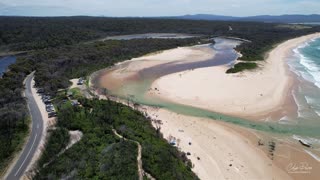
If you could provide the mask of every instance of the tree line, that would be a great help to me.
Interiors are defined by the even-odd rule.
[[[77,44],[83,41],[83,43],[108,36],[129,34],[146,33],[180,33],[199,34],[213,36],[228,36],[246,39],[252,42],[243,43],[236,48],[243,55],[241,60],[250,61],[263,60],[266,53],[276,44],[288,39],[320,31],[320,26],[300,26],[297,29],[295,25],[286,25],[274,23],[244,22],[210,21],[188,20],[166,19],[136,18],[120,18],[90,17],[81,16],[77,17],[0,17],[0,51],[19,51],[45,49]],[[229,27],[233,28],[230,31]]]
[[[28,132],[28,128],[30,119],[25,99],[22,95],[24,90],[23,81],[26,76],[33,71],[36,71],[35,76],[36,86],[44,88],[46,92],[54,96],[58,90],[67,88],[70,84],[69,80],[76,77],[84,77],[95,71],[104,67],[108,67],[118,62],[135,57],[141,56],[145,54],[161,50],[174,48],[180,46],[193,45],[198,43],[202,39],[194,38],[189,39],[174,39],[170,40],[152,39],[145,39],[125,41],[113,41],[97,42],[85,44],[79,44],[72,46],[66,46],[48,49],[39,50],[30,52],[26,55],[19,56],[16,63],[9,66],[10,71],[6,72],[0,80],[0,144],[2,148],[0,148],[0,168],[4,169],[8,162],[16,151],[20,149]]]
[[[196,175],[191,171],[191,162],[186,158],[186,154],[178,151],[176,148],[170,145],[163,139],[162,134],[153,127],[150,119],[147,119],[141,112],[133,110],[129,107],[122,104],[107,100],[98,100],[78,99],[82,106],[73,106],[69,103],[61,104],[58,107],[58,119],[57,128],[51,134],[44,153],[39,162],[39,169],[35,179],[61,179],[65,178],[80,179],[138,179],[137,154],[137,145],[130,141],[125,141],[116,136],[112,130],[113,129],[126,138],[138,141],[142,147],[142,155],[143,169],[157,179],[161,180],[174,179],[198,179]],[[70,139],[67,133],[62,133],[68,130],[80,130],[84,134],[81,140],[63,153],[57,156],[65,147],[63,144]],[[63,93],[57,96],[63,97]]]

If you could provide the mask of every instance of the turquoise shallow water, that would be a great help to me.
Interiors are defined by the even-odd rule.
[[[145,95],[152,83],[157,77],[152,76],[152,72],[162,71],[166,73],[168,66],[159,66],[158,69],[152,69],[150,76],[146,73],[138,79],[126,84],[116,91],[109,91],[110,93],[123,98],[129,98],[137,103],[152,106],[156,106],[164,108],[177,113],[199,117],[203,117],[226,122],[248,128],[271,133],[297,137],[302,138],[320,138],[320,121],[318,113],[317,115],[317,110],[320,100],[319,88],[316,86],[317,80],[308,79],[307,84],[306,82],[307,77],[300,75],[301,81],[298,87],[294,90],[293,94],[299,106],[299,113],[298,117],[286,117],[273,121],[252,121],[236,117],[229,116],[189,106],[163,101],[165,100],[147,98]],[[299,74],[309,73],[303,64],[303,60],[300,54],[306,54],[306,57],[313,59],[314,63],[320,63],[317,52],[319,40],[315,41],[300,47],[295,50],[290,58],[290,65],[292,70]],[[224,54],[223,59],[225,64],[232,64],[232,61],[238,56],[233,56],[237,53],[232,50],[234,46],[222,46],[220,44],[227,45],[220,38],[220,42],[213,47],[217,53],[221,52]],[[214,66],[214,63],[206,63],[205,66]],[[309,94],[312,98],[304,98],[305,94]],[[313,69],[313,73],[319,73],[318,69]],[[179,72],[179,68],[175,67],[175,70]],[[193,69],[195,64],[190,64]],[[313,111],[309,110],[311,106],[314,110]],[[312,77],[311,72],[308,77]],[[149,72],[145,70],[143,72]],[[305,102],[301,101],[305,99]]]
[[[117,93],[116,95],[126,98],[130,97],[131,100],[140,104],[159,107],[181,114],[211,119],[230,123],[244,127],[261,131],[268,132],[285,135],[297,135],[305,137],[311,137],[320,138],[320,124],[308,123],[301,122],[292,124],[287,124],[279,123],[279,121],[253,121],[241,118],[229,116],[198,108],[185,105],[168,102],[164,101],[160,99],[150,99],[145,96],[145,92],[147,92],[152,82],[151,80],[147,80],[142,83],[136,83],[128,84],[119,94]],[[127,93],[127,96],[123,95]]]
[[[152,99],[145,96],[153,81],[159,77],[172,73],[183,71],[189,69],[194,69],[203,67],[232,64],[234,60],[238,57],[236,52],[232,49],[236,46],[232,41],[219,38],[214,46],[211,46],[218,54],[215,59],[195,63],[185,64],[181,63],[175,64],[167,64],[145,69],[140,72],[138,78],[129,82],[124,83],[120,89],[113,90],[109,90],[109,93],[124,98],[129,98],[133,101],[145,105],[161,107],[177,113],[198,117],[202,117],[225,122],[252,129],[277,135],[277,134],[300,139],[308,139],[313,138],[314,142],[320,142],[320,119],[318,114],[320,98],[320,93],[318,85],[318,75],[320,68],[319,54],[320,46],[320,40],[316,40],[305,44],[294,50],[288,61],[292,71],[296,72],[299,78],[300,82],[297,87],[292,92],[296,102],[299,106],[298,115],[292,115],[270,121],[253,121],[241,118],[229,116],[190,106],[168,102],[158,99]],[[307,67],[306,62],[312,65]],[[112,70],[117,69],[115,66]]]

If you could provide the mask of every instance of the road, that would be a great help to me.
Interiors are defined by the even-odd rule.
[[[32,121],[32,128],[29,139],[16,163],[11,170],[6,179],[9,180],[15,180],[21,178],[26,170],[32,159],[35,153],[40,142],[43,130],[43,121],[39,107],[37,105],[34,97],[31,90],[32,88],[32,81],[35,73],[31,73],[31,74],[27,76],[25,83],[25,95],[27,99],[28,107],[31,115]]]

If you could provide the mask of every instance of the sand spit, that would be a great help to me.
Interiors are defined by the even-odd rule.
[[[265,61],[260,63],[260,68],[253,71],[247,71],[236,74],[226,74],[227,66],[221,66],[204,68],[181,72],[165,76],[160,78],[153,83],[152,89],[157,88],[158,92],[149,94],[151,96],[178,103],[206,109],[221,113],[237,116],[247,117],[250,116],[262,116],[267,114],[282,106],[287,98],[292,94],[288,92],[293,83],[293,78],[290,74],[286,60],[289,53],[295,48],[301,44],[316,37],[320,37],[320,33],[317,33],[286,41],[278,46],[270,52],[268,57]]]

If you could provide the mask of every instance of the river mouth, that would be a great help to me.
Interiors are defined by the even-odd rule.
[[[298,160],[306,160],[313,163],[316,162],[319,155],[320,141],[320,127],[319,123],[305,123],[305,121],[298,121],[295,123],[284,123],[285,119],[278,115],[276,120],[255,120],[248,118],[242,118],[238,116],[226,115],[190,105],[181,104],[154,96],[150,96],[149,92],[156,92],[158,89],[152,89],[152,84],[161,77],[185,71],[193,71],[193,69],[200,69],[209,67],[232,66],[240,55],[233,49],[241,42],[229,39],[219,38],[215,40],[216,44],[210,44],[191,47],[193,52],[198,52],[198,56],[204,54],[208,55],[195,60],[188,52],[177,61],[163,61],[163,55],[160,59],[150,59],[149,56],[136,59],[117,64],[113,67],[99,71],[92,76],[92,83],[98,94],[107,95],[111,98],[125,102],[142,105],[142,112],[145,107],[153,109],[163,109],[178,114],[194,117],[201,119],[208,119],[232,128],[238,132],[249,132],[245,136],[250,138],[251,143],[255,144],[262,139],[265,142],[276,142],[279,146],[275,156],[279,156],[277,162],[285,169],[288,159],[281,157],[290,152],[296,156]],[[300,140],[312,143],[312,149],[307,149],[299,143]],[[270,155],[268,145],[259,148],[268,156]],[[293,85],[291,90],[295,90],[296,86]],[[292,98],[288,98],[291,105]],[[169,52],[168,59],[172,58]]]
[[[243,118],[235,117],[214,112],[207,110],[177,103],[167,101],[157,98],[151,98],[145,95],[150,89],[152,83],[158,78],[166,75],[183,71],[206,67],[219,66],[223,65],[228,66],[232,65],[239,55],[234,49],[240,42],[233,40],[221,38],[216,38],[216,45],[205,45],[194,47],[200,49],[205,48],[215,50],[215,56],[210,58],[197,61],[170,61],[153,65],[149,67],[143,68],[133,71],[130,70],[130,66],[134,66],[139,67],[141,61],[128,61],[117,65],[112,68],[102,71],[94,78],[95,86],[106,89],[108,94],[119,97],[123,99],[128,99],[139,104],[163,108],[178,113],[191,116],[202,117],[234,124],[247,128],[269,133],[273,133],[281,135],[291,136],[295,135],[312,137],[316,138],[320,138],[319,126],[301,123],[295,124],[282,124],[277,121],[254,121]],[[122,73],[127,75],[122,78]],[[114,75],[116,71],[119,75]]]

